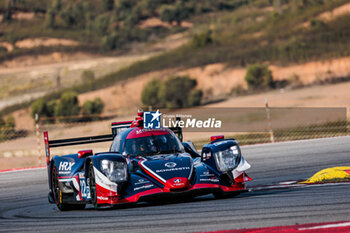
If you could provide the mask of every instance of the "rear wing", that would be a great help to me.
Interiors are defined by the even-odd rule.
[[[73,138],[54,140],[49,140],[48,133],[49,132],[45,131],[43,132],[44,136],[45,149],[47,166],[49,165],[50,159],[50,148],[66,146],[78,145],[83,144],[96,143],[101,142],[112,141],[115,135],[111,134],[95,136],[83,137]]]
[[[112,130],[112,134],[93,136],[73,138],[62,139],[56,140],[49,140],[48,134],[47,130],[43,132],[44,136],[46,159],[47,166],[49,166],[50,158],[50,148],[68,146],[84,144],[104,142],[108,141],[112,141],[116,135],[117,135],[122,131],[128,128],[130,128],[135,121],[124,121],[120,122],[112,122],[111,127]],[[173,131],[180,140],[182,143],[183,137],[182,132],[182,128],[180,127],[170,127],[172,128],[168,128]],[[180,119],[178,116],[176,119],[178,122]],[[142,121],[142,117],[141,119],[135,120],[138,121]]]

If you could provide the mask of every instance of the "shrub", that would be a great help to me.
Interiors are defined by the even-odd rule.
[[[117,48],[118,38],[118,37],[116,33],[112,33],[111,35],[104,36],[102,39],[102,47],[107,50],[112,50]]]
[[[15,125],[15,120],[13,116],[9,116],[6,120],[6,121],[1,118],[0,119],[0,141],[11,139],[15,138],[16,134]]]
[[[187,76],[175,76],[177,77],[172,77],[167,80],[161,87],[159,93],[159,97],[165,103],[165,107],[170,108],[181,108],[188,107],[192,106],[190,102],[189,101],[189,97],[191,92],[195,87],[197,84],[196,80],[191,79]],[[198,94],[194,94],[192,97],[194,102],[198,103],[197,99],[193,99],[200,96]]]
[[[72,91],[68,91],[63,93],[60,99],[55,107],[55,115],[58,116],[72,116],[79,115],[80,108],[79,105],[77,95],[77,93]]]
[[[107,33],[110,23],[110,18],[106,15],[101,15],[97,17],[94,22],[94,26],[93,28],[94,32],[100,35],[103,35]]]
[[[321,29],[325,27],[326,25],[323,21],[316,19],[312,19],[310,22],[310,27],[313,29]]]
[[[95,99],[91,101],[92,100],[88,100],[83,104],[82,111],[83,115],[87,115],[100,114],[102,113],[104,106],[104,105],[101,99],[99,98],[95,98]]]
[[[95,75],[93,71],[91,70],[84,70],[81,75],[81,79],[84,84],[92,84],[95,79]]]
[[[145,85],[145,86],[142,91],[141,96],[141,100],[143,104],[147,106],[158,107],[164,107],[162,103],[161,104],[161,100],[159,97],[159,92],[162,85],[162,84],[159,80],[155,79],[154,79]]]
[[[144,88],[141,95],[141,100],[143,104],[149,106],[163,108],[161,107],[172,108],[179,108],[195,106],[200,105],[202,98],[203,94],[201,90],[193,90],[197,84],[196,80],[191,79],[187,76],[176,76],[170,78],[163,83],[158,80],[154,79],[149,82]]]
[[[212,34],[213,33],[209,30],[206,31],[202,33],[196,34],[195,34],[192,39],[191,42],[192,47],[199,48],[205,47],[207,45],[213,43]]]
[[[248,66],[247,72],[245,78],[249,88],[256,89],[261,89],[270,88],[274,87],[274,84],[271,71],[267,68],[269,67],[265,65],[254,64],[256,65],[252,65]]]
[[[203,92],[200,90],[192,90],[190,93],[188,101],[189,106],[197,106],[201,104],[201,101],[203,96]]]
[[[35,118],[35,114],[38,114],[40,116],[47,116],[48,111],[47,106],[43,99],[40,99],[36,100],[36,101],[32,103],[31,108],[31,114],[33,118]]]

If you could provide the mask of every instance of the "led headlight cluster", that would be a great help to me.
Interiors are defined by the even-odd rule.
[[[102,160],[101,163],[101,168],[102,172],[106,175],[109,180],[113,182],[122,182],[127,180],[127,166],[126,164],[122,162],[106,160]]]
[[[219,171],[224,172],[230,171],[234,169],[238,164],[240,160],[241,155],[240,154],[240,150],[239,152],[238,146],[234,145],[235,146],[232,146],[228,149],[223,151],[215,152],[214,154],[217,166]]]

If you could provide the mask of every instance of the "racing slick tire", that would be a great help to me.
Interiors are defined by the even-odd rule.
[[[88,175],[89,179],[88,183],[89,183],[91,199],[91,203],[94,207],[95,209],[98,208],[97,199],[97,195],[96,186],[95,177],[94,168],[92,163],[91,161],[89,167],[89,171]]]
[[[239,195],[240,193],[241,192],[227,193],[220,192],[217,192],[213,193],[213,194],[216,200],[217,199],[222,199],[231,198]]]
[[[84,209],[86,205],[84,204],[72,204],[62,203],[62,199],[63,195],[65,195],[61,190],[59,186],[58,174],[57,169],[55,164],[52,165],[51,176],[51,185],[53,199],[55,203],[59,210],[63,211],[76,210],[80,210]]]

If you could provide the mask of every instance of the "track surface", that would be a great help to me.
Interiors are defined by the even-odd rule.
[[[109,210],[94,210],[90,205],[83,211],[60,212],[54,205],[48,204],[47,197],[48,187],[46,169],[4,173],[0,173],[0,232],[33,231],[52,232],[73,231],[100,231],[157,232],[186,232],[231,229],[250,228],[320,222],[350,220],[350,203],[349,198],[350,184],[319,186],[311,186],[278,190],[272,190],[258,191],[246,193],[234,198],[216,200],[210,195],[197,198],[189,202],[166,204],[140,204],[135,207],[125,207]],[[268,185],[288,180],[295,180],[307,178],[322,169],[329,167],[350,165],[350,137],[334,138],[250,146],[242,147],[243,154],[253,167],[247,173],[254,179],[248,186]]]

